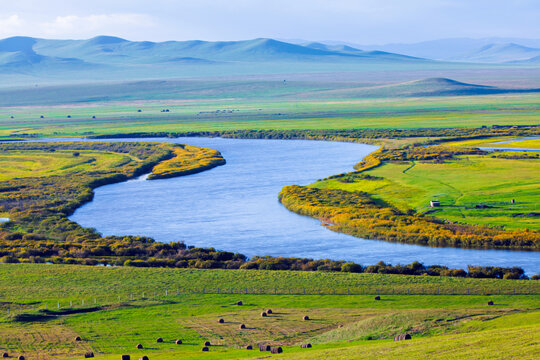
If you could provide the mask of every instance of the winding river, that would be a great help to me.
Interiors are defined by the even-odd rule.
[[[156,141],[182,143],[218,149],[227,161],[226,165],[202,173],[171,179],[146,181],[144,177],[125,182],[96,188],[94,200],[78,209],[70,218],[86,227],[94,227],[104,235],[145,235],[162,242],[183,241],[189,245],[239,252],[248,256],[263,255],[340,259],[352,261],[365,265],[373,264],[382,260],[388,263],[408,263],[417,260],[427,265],[438,264],[464,269],[468,265],[521,266],[529,275],[540,272],[540,252],[435,248],[362,239],[328,230],[317,220],[295,214],[284,208],[277,200],[277,194],[284,185],[294,184],[305,185],[327,176],[352,170],[352,166],[377,147],[370,145],[334,142],[291,140],[250,140],[211,138],[152,139],[118,139],[106,141]]]

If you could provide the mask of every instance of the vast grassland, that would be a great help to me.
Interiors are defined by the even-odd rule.
[[[228,358],[260,358],[260,351],[240,349],[246,345],[272,344],[284,347],[282,358],[411,358],[426,357],[442,359],[470,355],[474,358],[497,358],[498,351],[504,351],[509,357],[534,358],[540,349],[534,335],[539,329],[539,295],[391,295],[389,290],[397,286],[444,286],[450,284],[456,289],[487,287],[500,287],[507,291],[525,284],[537,288],[536,282],[483,279],[453,279],[372,274],[297,273],[284,271],[200,270],[109,268],[17,264],[0,266],[0,279],[4,285],[0,293],[0,348],[14,355],[24,353],[28,358],[47,359],[79,359],[86,351],[94,351],[99,358],[114,359],[125,353],[138,357],[143,355],[160,359],[197,358],[205,359]],[[221,286],[225,284],[239,288],[306,287],[320,286],[345,294],[347,289],[357,290],[369,284],[376,285],[387,294],[376,302],[372,295],[290,295],[227,293],[214,294],[188,293],[187,288],[195,286]],[[394,334],[409,332],[414,340],[402,342],[392,342]],[[209,340],[212,344],[208,353],[201,352],[202,342]],[[259,313],[270,307],[274,313],[264,318]],[[299,343],[313,343],[312,349],[300,349]],[[144,350],[134,349],[137,343],[143,344]],[[487,306],[487,300],[494,300],[495,306]],[[173,344],[176,339],[182,339],[183,345]],[[311,321],[302,321],[303,315],[308,315]],[[163,337],[164,343],[155,343],[158,337]],[[464,345],[450,350],[455,343]],[[48,312],[38,312],[47,305]],[[243,322],[247,329],[238,329]],[[79,335],[83,341],[73,341]],[[469,347],[476,344],[474,353]],[[226,321],[218,324],[218,317]],[[235,305],[241,299],[243,306]]]
[[[424,161],[389,162],[364,173],[376,178],[359,179],[349,183],[343,182],[338,179],[331,179],[315,183],[314,187],[341,189],[349,191],[363,191],[404,211],[412,209],[418,212],[428,212],[434,216],[453,221],[494,226],[503,226],[510,229],[526,228],[533,229],[540,229],[540,221],[526,214],[539,212],[540,192],[538,185],[540,170],[537,159],[511,159],[493,158],[487,155],[462,155],[440,163]],[[429,208],[430,200],[439,200],[442,206],[438,208]],[[491,207],[489,208],[476,208],[480,203]],[[513,198],[516,203],[510,203]]]
[[[144,132],[171,132],[258,129],[341,129],[364,128],[415,128],[476,127],[495,124],[527,125],[538,123],[539,94],[519,95],[504,95],[412,98],[350,99],[320,100],[308,98],[302,101],[282,99],[278,96],[272,99],[247,101],[235,98],[124,102],[107,103],[71,104],[59,106],[40,106],[0,107],[0,137],[34,134],[49,136],[83,136],[91,134],[106,134]],[[170,112],[160,112],[168,108]]]

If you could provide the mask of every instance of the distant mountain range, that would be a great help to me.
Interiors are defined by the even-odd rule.
[[[535,66],[540,63],[540,41],[529,40],[525,46],[517,42],[503,43],[503,39],[451,39],[412,44],[400,44],[376,46],[357,46],[353,44],[333,42],[310,42],[298,40],[294,43],[264,38],[240,41],[169,41],[163,42],[133,41],[111,36],[100,36],[85,40],[55,40],[26,37],[13,37],[0,40],[0,74],[3,84],[17,85],[106,81],[119,81],[197,77],[217,77],[247,75],[354,72],[363,71],[378,71],[382,73],[394,70],[411,71],[435,71],[434,76],[439,76],[441,70],[471,67],[465,62],[478,63],[505,63],[509,65]]]
[[[322,43],[332,46],[350,46],[356,48],[360,48],[367,51],[372,50],[377,50],[390,52],[417,57],[443,61],[452,61],[482,63],[519,63],[540,64],[540,39],[500,38],[468,39],[470,38],[452,38],[407,44],[363,45],[332,41],[326,41]],[[295,41],[304,44],[309,44],[309,42],[300,40]]]
[[[127,64],[152,64],[191,63],[210,64],[218,62],[290,62],[304,61],[311,62],[416,62],[425,60],[403,55],[374,51],[365,51],[343,46],[331,46],[311,44],[305,46],[283,42],[271,39],[258,39],[242,41],[218,42],[197,41],[135,42],[115,37],[100,36],[87,40],[52,40],[23,37],[14,37],[0,40],[0,67],[4,68],[9,67],[13,68],[33,66],[40,64],[70,66]]]

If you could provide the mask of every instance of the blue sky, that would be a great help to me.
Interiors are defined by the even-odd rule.
[[[335,40],[366,44],[373,44],[413,42],[452,37],[505,37],[540,38],[540,0],[300,0],[73,0],[0,0],[0,38],[21,35],[49,38],[87,38],[99,35],[114,35],[133,40],[150,40],[154,41],[200,39],[205,40],[235,40],[268,37],[284,39]]]

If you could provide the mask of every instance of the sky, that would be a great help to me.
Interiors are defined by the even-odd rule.
[[[266,0],[0,0],[0,38],[15,36],[27,36],[63,39],[83,39],[101,35],[119,36],[131,40],[165,41],[170,40],[240,40],[256,38],[299,39],[315,41],[340,41],[361,44],[409,43],[445,38],[460,37],[480,38],[492,37],[540,38],[540,0]]]

